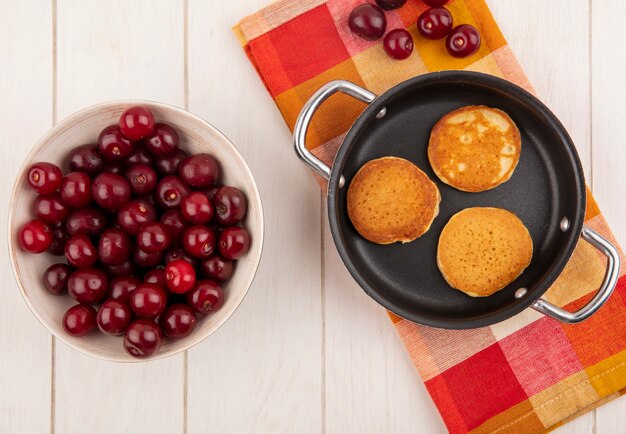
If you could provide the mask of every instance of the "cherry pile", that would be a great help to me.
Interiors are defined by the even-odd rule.
[[[443,6],[450,0],[421,0],[430,7],[417,18],[417,29],[424,38],[435,40],[446,37],[446,49],[451,56],[458,58],[467,57],[477,52],[481,44],[481,36],[476,28],[468,24],[463,24],[453,28],[453,19],[451,13]],[[408,0],[376,0],[377,5],[366,3],[358,6],[351,12],[348,22],[350,30],[355,34],[368,41],[375,41],[380,39],[384,36],[387,29],[387,20],[384,11],[398,9],[406,4]],[[384,37],[383,46],[388,56],[394,59],[401,60],[408,58],[412,54],[414,47],[414,41],[412,36],[406,29],[394,29]]]
[[[49,293],[60,296],[69,293],[78,303],[67,311],[62,320],[64,331],[73,336],[85,336],[98,328],[103,334],[124,335],[123,346],[134,357],[148,357],[158,351],[164,338],[179,339],[190,335],[196,326],[198,316],[210,315],[222,306],[225,296],[220,284],[231,278],[236,260],[247,253],[251,242],[249,233],[238,224],[246,217],[247,199],[243,192],[234,187],[220,185],[220,164],[214,157],[205,153],[189,155],[179,147],[180,137],[172,127],[164,123],[156,123],[153,115],[147,108],[136,106],[125,110],[117,124],[106,127],[100,134],[95,145],[81,145],[71,151],[66,162],[70,172],[64,175],[58,166],[46,162],[36,163],[28,170],[28,183],[38,194],[33,203],[34,219],[24,224],[19,233],[20,248],[31,253],[47,253],[67,259],[49,267],[43,274],[43,283]]]

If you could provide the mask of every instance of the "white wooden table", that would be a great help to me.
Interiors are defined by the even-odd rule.
[[[57,121],[79,109],[101,101],[124,98],[152,99],[184,107],[213,123],[235,142],[248,161],[259,185],[266,211],[266,243],[261,267],[248,297],[232,319],[212,337],[185,354],[146,364],[120,365],[90,359],[56,341],[28,310],[14,282],[6,252],[1,255],[2,294],[0,301],[0,433],[321,433],[440,433],[446,430],[384,312],[357,287],[341,264],[326,226],[324,201],[313,178],[291,151],[291,138],[279,114],[229,29],[242,17],[259,9],[270,0],[0,0],[0,191],[1,245],[6,246],[7,200],[19,165],[35,141]],[[626,56],[624,52],[626,5],[622,0],[488,0],[494,14],[537,91],[565,124],[578,146],[588,181],[621,242],[626,244],[626,181],[626,125],[624,115]],[[560,429],[560,433],[622,433],[626,424],[626,398],[607,404]]]

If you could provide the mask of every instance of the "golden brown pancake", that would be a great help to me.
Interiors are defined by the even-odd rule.
[[[454,288],[460,290],[473,297],[481,297],[488,296],[505,287],[519,277],[530,263],[533,253],[533,243],[528,230],[515,214],[499,208],[467,208],[455,214],[445,226],[440,236],[437,254],[437,264],[445,280]]]
[[[393,157],[385,157],[369,161],[363,165],[351,181],[347,195],[348,215],[359,234],[369,241],[379,244],[388,244],[396,242],[408,243],[414,240],[425,233],[430,227],[439,210],[440,195],[436,186],[425,173],[412,163],[404,159]]]
[[[494,188],[510,179],[518,163],[521,151],[521,137],[518,128],[508,115],[503,111],[485,106],[467,106],[451,112],[438,121],[431,133],[428,150],[428,156],[432,167],[437,176],[445,183],[460,190],[470,192],[479,192]]]

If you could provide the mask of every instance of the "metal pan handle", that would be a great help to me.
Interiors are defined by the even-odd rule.
[[[335,93],[340,92],[344,93],[366,103],[371,103],[377,96],[373,93],[351,82],[343,80],[337,80],[328,83],[319,89],[309,100],[304,106],[297,120],[294,130],[294,142],[295,150],[300,159],[324,179],[329,180],[331,173],[331,168],[322,161],[313,155],[306,147],[306,135],[313,117],[315,113],[322,103]],[[341,176],[339,184],[340,189],[345,183],[345,178]]]
[[[569,323],[577,323],[585,320],[595,313],[610,297],[616,286],[620,269],[620,257],[616,247],[603,237],[588,227],[584,226],[581,233],[581,237],[602,252],[608,259],[606,271],[603,282],[598,291],[591,301],[579,310],[575,312],[569,312],[554,305],[543,299],[540,299],[533,304],[532,308],[544,314],[562,322]]]

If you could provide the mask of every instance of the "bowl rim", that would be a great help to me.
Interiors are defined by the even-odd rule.
[[[265,221],[262,200],[255,178],[250,168],[238,149],[228,137],[218,129],[207,121],[192,112],[176,106],[151,100],[137,99],[123,99],[119,100],[109,100],[86,107],[69,115],[58,122],[41,137],[25,157],[18,170],[9,201],[7,228],[7,244],[13,276],[24,300],[32,313],[47,331],[66,345],[82,354],[101,360],[123,364],[144,363],[162,359],[182,353],[197,345],[219,330],[233,315],[239,308],[247,295],[257,274],[262,257],[264,248]],[[17,237],[12,224],[15,212],[15,200],[26,170],[34,156],[46,145],[50,138],[66,129],[89,113],[116,105],[147,105],[178,113],[183,116],[189,117],[202,124],[223,140],[234,156],[248,173],[252,181],[253,194],[256,200],[259,211],[259,234],[255,234],[255,239],[260,245],[259,252],[239,301],[228,315],[212,330],[205,335],[200,335],[194,339],[190,339],[194,334],[186,338],[190,341],[179,349],[165,352],[160,352],[148,358],[124,358],[108,357],[101,354],[92,352],[68,339],[61,333],[57,333],[49,328],[32,303],[24,287],[16,258]]]

